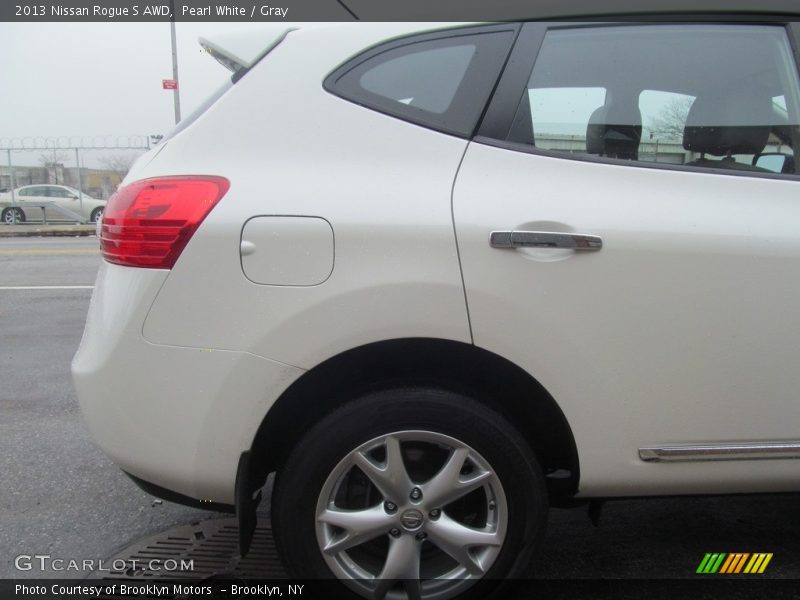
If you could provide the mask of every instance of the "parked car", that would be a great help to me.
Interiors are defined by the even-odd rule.
[[[45,204],[45,218],[49,221],[73,221],[72,215],[78,215],[82,220],[96,222],[102,214],[106,204],[105,200],[96,199],[71,187],[63,185],[43,185],[22,186],[14,190],[12,207],[12,194],[8,192],[0,197],[0,206],[4,206],[0,215],[0,219],[7,224],[29,220],[41,220],[43,216],[41,205]]]
[[[102,217],[103,262],[72,373],[85,418],[100,447],[145,490],[171,500],[238,513],[243,552],[250,546],[259,491],[269,472],[276,472],[271,517],[279,551],[292,576],[333,578],[365,598],[443,598],[482,593],[498,579],[527,576],[541,540],[549,506],[616,497],[796,491],[800,488],[800,369],[796,308],[800,302],[800,178],[796,169],[800,118],[797,14],[767,17],[760,13],[648,22],[562,21],[465,25],[356,23],[296,30],[280,27],[254,38],[204,42],[205,49],[236,72],[227,87],[134,166]]]

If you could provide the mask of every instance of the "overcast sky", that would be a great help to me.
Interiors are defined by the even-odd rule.
[[[0,30],[0,148],[19,145],[20,141],[47,138],[122,138],[166,133],[174,126],[173,93],[162,88],[162,80],[172,77],[170,34],[169,23],[2,23]],[[268,28],[268,23],[180,23],[176,24],[182,116],[187,116],[231,74],[200,48],[197,36],[212,37],[217,34]],[[549,108],[538,105],[539,120],[559,122],[554,132],[574,134],[585,131],[587,116],[604,101],[602,97],[576,95],[573,104],[565,103],[563,95]],[[12,153],[13,163],[18,166],[39,165],[43,160],[41,151]],[[670,97],[649,96],[643,107],[647,119],[661,111]],[[106,151],[83,152],[82,166],[99,167]],[[74,153],[64,152],[60,158],[68,168],[74,165]],[[1,152],[0,164],[6,164],[7,157]]]
[[[4,142],[9,138],[122,136],[164,134],[174,125],[172,91],[162,90],[162,79],[172,78],[170,31],[169,23],[0,23],[0,139]],[[231,74],[200,49],[197,37],[240,30],[263,28],[263,23],[180,23],[176,25],[179,63],[181,106],[182,113],[185,117]],[[14,164],[38,164],[38,153],[14,153]],[[92,153],[87,153],[87,166],[93,166]],[[6,156],[0,156],[0,162],[6,164]]]

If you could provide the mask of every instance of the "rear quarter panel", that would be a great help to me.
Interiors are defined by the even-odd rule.
[[[471,341],[452,222],[450,201],[453,182],[467,141],[425,129],[347,102],[322,90],[324,76],[350,56],[379,41],[407,31],[409,26],[391,24],[382,28],[318,29],[293,32],[198,121],[172,139],[155,159],[138,169],[133,178],[180,174],[222,175],[231,181],[230,191],[204,222],[169,275],[146,320],[143,333],[149,341],[162,344],[240,350],[307,369],[344,350],[378,340],[419,336]],[[331,277],[320,285],[304,287],[261,285],[250,282],[242,272],[239,249],[242,226],[249,218],[259,215],[321,216],[331,224],[335,240],[335,260]]]

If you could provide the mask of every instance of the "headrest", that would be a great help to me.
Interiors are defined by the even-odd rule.
[[[586,149],[587,153],[616,158],[637,160],[642,131],[641,113],[637,106],[625,107],[619,104],[608,104],[600,107],[593,112],[588,122],[586,134]]]
[[[738,94],[729,98],[697,97],[689,111],[684,131],[683,146],[686,150],[720,156],[731,154],[756,154],[763,151],[767,143],[771,127],[772,108],[770,98]]]
[[[601,106],[594,111],[590,117],[587,125],[586,136],[586,152],[592,154],[596,154],[600,155],[604,154],[605,146],[603,136],[605,132],[605,116],[607,113],[607,106]]]

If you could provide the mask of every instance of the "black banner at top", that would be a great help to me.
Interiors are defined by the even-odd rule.
[[[597,0],[105,0],[0,0],[0,21],[13,22],[154,22],[174,20],[179,21],[292,21],[496,21],[596,17],[631,15],[721,13],[735,12],[757,14],[800,14],[800,2],[796,0],[605,0],[601,2]]]

